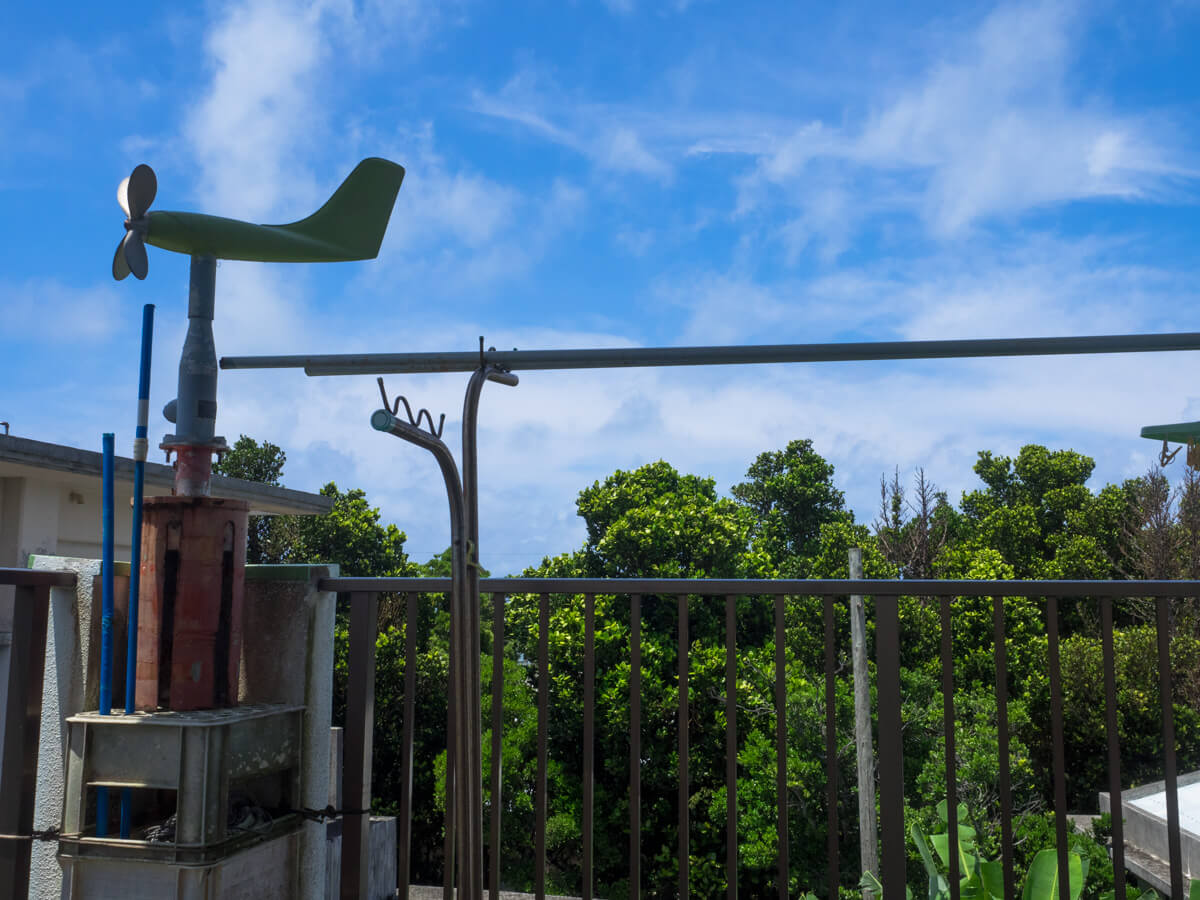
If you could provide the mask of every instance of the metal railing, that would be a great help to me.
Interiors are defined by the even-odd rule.
[[[906,852],[902,731],[900,596],[937,598],[944,721],[954,722],[953,599],[963,597],[991,599],[999,755],[1000,844],[1006,897],[1015,895],[1013,808],[1009,746],[1005,597],[1045,598],[1054,805],[1059,871],[1068,872],[1066,782],[1062,675],[1059,658],[1059,602],[1074,599],[1097,604],[1100,618],[1109,789],[1113,811],[1122,810],[1113,617],[1115,599],[1136,597],[1153,599],[1162,730],[1171,896],[1184,897],[1170,644],[1171,599],[1200,596],[1200,581],[804,581],[514,578],[481,580],[481,591],[492,596],[491,811],[488,846],[496,848],[500,842],[502,703],[506,603],[514,595],[537,596],[537,648],[526,663],[537,676],[537,734],[533,848],[536,893],[545,895],[550,656],[549,631],[552,594],[584,598],[581,855],[582,896],[593,897],[594,861],[596,703],[596,596],[629,598],[629,882],[631,895],[638,896],[642,884],[641,809],[651,800],[642,790],[642,614],[644,598],[676,598],[678,722],[690,722],[690,597],[717,598],[724,602],[725,858],[726,895],[738,896],[738,599],[768,597],[774,614],[777,893],[788,897],[789,871],[786,693],[785,601],[790,597],[822,597],[828,889],[836,897],[840,870],[836,764],[837,737],[833,710],[837,656],[834,622],[838,602],[854,593],[874,597],[878,727],[878,771],[881,838],[880,877],[887,895],[903,896]],[[380,592],[404,594],[406,622],[402,792],[397,835],[402,896],[406,897],[410,871],[418,597],[451,590],[450,579],[328,578],[319,586],[351,596],[344,789],[347,809],[344,832],[341,896],[366,897],[377,615]],[[0,893],[18,898],[27,894],[50,588],[74,586],[75,574],[0,568],[0,586],[11,586],[12,643],[9,650],[0,779]],[[678,893],[683,898],[692,892],[689,869],[689,732],[677,728]],[[946,728],[945,743],[951,897],[958,897],[955,754],[954,727]],[[1119,814],[1112,817],[1112,850],[1117,900],[1125,897],[1123,825]],[[502,882],[495,852],[487,876],[494,897]],[[482,828],[483,807],[470,809],[475,828]],[[1062,877],[1060,898],[1070,897],[1069,879]],[[483,727],[459,741],[480,741]],[[458,658],[450,665],[469,666],[471,661]]]
[[[14,589],[10,597],[0,596],[0,621],[7,619],[11,622],[11,634],[6,671],[0,672],[5,684],[0,761],[0,896],[19,898],[28,895],[39,743],[42,713],[43,681],[50,589],[54,587],[73,587],[77,581],[74,573],[0,568],[0,590],[9,585]]]
[[[491,758],[488,884],[494,898],[502,883],[499,864],[503,671],[506,605],[515,595],[537,596],[537,648],[524,662],[534,676],[537,699],[537,758],[532,845],[535,894],[545,897],[550,654],[548,641],[552,594],[584,599],[583,654],[581,877],[583,898],[594,896],[596,620],[596,596],[629,598],[629,895],[639,897],[642,887],[642,808],[650,800],[642,792],[642,603],[647,598],[677,598],[678,723],[689,723],[690,597],[717,598],[724,600],[725,872],[727,898],[738,894],[738,598],[766,597],[773,606],[777,872],[774,885],[781,899],[789,892],[787,677],[785,602],[788,597],[821,597],[826,720],[824,732],[829,896],[837,897],[839,882],[836,721],[834,715],[837,657],[834,622],[837,605],[851,594],[873,596],[877,702],[877,763],[881,842],[879,877],[887,896],[905,896],[906,844],[899,599],[905,597],[937,598],[945,742],[950,895],[959,897],[958,847],[952,602],[957,598],[991,599],[999,762],[1000,843],[1005,896],[1015,897],[1013,805],[1009,751],[1009,681],[1005,597],[1044,598],[1055,819],[1061,900],[1070,897],[1062,673],[1059,658],[1059,601],[1075,599],[1099,605],[1109,788],[1112,806],[1112,852],[1117,900],[1126,898],[1113,618],[1114,599],[1152,598],[1160,689],[1171,896],[1184,897],[1177,782],[1170,641],[1171,599],[1200,596],[1198,581],[985,581],[565,579],[482,579],[479,590],[492,596]],[[406,594],[402,771],[398,837],[400,896],[407,896],[411,871],[413,752],[419,595],[451,592],[451,579],[375,578],[327,578],[320,588],[350,596],[350,614],[344,788],[347,804],[365,812],[346,816],[342,860],[365,859],[370,800],[375,655],[379,593]],[[678,896],[689,897],[689,728],[677,727]],[[341,897],[366,897],[366,866],[342,865]],[[452,832],[469,824],[453,822],[454,804],[446,801],[446,896],[450,898]],[[450,656],[450,666],[478,684],[479,662]],[[482,830],[483,806],[469,809],[473,828]],[[474,734],[456,739],[480,742],[483,722]]]

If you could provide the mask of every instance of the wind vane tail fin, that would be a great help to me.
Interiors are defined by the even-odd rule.
[[[306,218],[290,224],[276,227],[343,249],[347,260],[375,258],[378,254],[405,171],[400,165],[381,158],[373,157],[362,160],[321,208]]]

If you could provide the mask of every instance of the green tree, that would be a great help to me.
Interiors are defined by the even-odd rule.
[[[239,436],[233,447],[213,465],[213,473],[221,475],[274,486],[280,486],[287,454],[278,446],[268,441],[259,442],[243,434]],[[275,518],[267,516],[250,516],[248,526],[246,563],[253,564],[278,562],[270,557]]]
[[[995,551],[1018,579],[1102,579],[1120,576],[1123,528],[1132,501],[1128,487],[1108,485],[1095,495],[1086,485],[1094,468],[1094,460],[1072,450],[1052,451],[1041,445],[1025,445],[1015,459],[982,451],[974,468],[986,487],[964,494],[961,502],[962,530],[959,541],[942,553],[934,567],[939,577],[960,578],[975,566],[975,558],[984,550]]]
[[[785,571],[845,577],[846,549],[855,543],[866,548],[868,576],[895,573],[861,526],[855,526],[831,480],[833,470],[803,441],[794,441],[785,452],[760,455],[735,501],[719,497],[712,479],[683,474],[661,460],[632,471],[618,471],[581,492],[577,506],[588,537],[581,549],[549,559],[525,575],[544,577],[773,577]],[[677,872],[678,598],[671,596],[641,598],[642,812],[643,887],[648,896],[672,896]],[[724,809],[724,600],[716,596],[688,601],[689,768],[691,880],[696,893],[710,895],[724,890],[724,817],[704,813]],[[739,835],[747,849],[741,868],[742,889],[750,896],[769,893],[774,877],[774,776],[773,684],[774,658],[773,602],[766,598],[743,597],[736,600],[739,695]],[[602,893],[619,898],[627,892],[628,753],[630,653],[630,602],[627,597],[596,596],[597,715],[596,840],[597,882]],[[823,873],[824,771],[819,759],[824,745],[824,677],[814,676],[811,664],[821,666],[820,604],[801,597],[784,600],[788,639],[787,710],[791,850],[799,884],[810,871]],[[577,889],[581,780],[583,597],[552,597],[549,634],[551,801],[549,852],[556,886],[565,892]],[[528,662],[532,688],[537,674],[538,597],[515,597],[509,605],[512,651]],[[836,684],[839,729],[850,729],[852,702],[847,675]],[[854,794],[848,786],[838,794],[844,822],[854,833]],[[853,743],[839,750],[840,764],[853,766]],[[844,610],[839,613],[838,629],[846,630]]]
[[[811,439],[792,440],[783,451],[773,451],[761,453],[747,471],[747,481],[734,486],[731,491],[734,498],[753,513],[755,546],[775,563],[782,577],[806,577],[805,562],[818,552],[822,525],[839,521],[853,522],[853,515],[844,509],[844,494],[833,485],[834,468],[813,449]]]
[[[331,512],[321,516],[283,516],[272,532],[267,554],[276,562],[314,563],[323,562],[337,563],[343,576],[398,577],[416,574],[404,550],[406,535],[392,523],[382,524],[379,508],[371,506],[362,489],[340,490],[334,482],[329,482],[319,492],[333,501]]]

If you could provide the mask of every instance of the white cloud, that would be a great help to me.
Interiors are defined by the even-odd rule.
[[[201,195],[205,208],[220,209],[223,214],[260,221],[277,211],[284,200],[292,201],[297,193],[309,200],[313,193],[312,180],[296,152],[305,135],[314,135],[325,127],[324,110],[318,91],[320,69],[332,50],[324,40],[324,9],[319,5],[301,5],[271,0],[234,4],[206,37],[205,45],[212,76],[203,97],[187,117],[185,133],[200,166]]]
[[[0,331],[13,335],[20,334],[22,341],[39,340],[56,344],[100,341],[112,335],[117,328],[123,312],[121,297],[113,284],[103,284],[78,287],[66,284],[55,278],[37,277],[18,282],[0,282]]]
[[[1092,198],[1149,199],[1173,177],[1196,175],[1148,120],[1109,110],[1090,99],[1073,96],[1069,78],[1081,21],[1068,3],[1049,1],[998,6],[975,31],[930,65],[916,81],[891,92],[863,122],[835,127],[808,121],[761,154],[754,175],[743,183],[742,209],[768,204],[765,184],[784,189],[789,201],[813,215],[814,204],[807,198],[828,178],[827,164],[845,177],[856,177],[862,186],[855,200],[878,212],[880,203],[871,197],[882,175],[909,178],[911,207],[937,236],[957,236],[978,220],[1018,213],[1042,206]]]
[[[1184,331],[1197,327],[1191,314],[1200,300],[1200,293],[1184,271],[1137,262],[1140,251],[1135,241],[1085,239],[1067,240],[1046,234],[1022,240],[990,236],[910,257],[888,258],[801,278],[760,279],[736,267],[720,272],[700,265],[690,273],[657,282],[655,295],[686,314],[680,338],[683,343],[802,343],[835,340],[917,340]]]

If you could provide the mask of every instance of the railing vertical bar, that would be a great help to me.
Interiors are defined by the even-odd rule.
[[[786,693],[785,597],[777,594],[774,599],[775,625],[775,670],[774,699],[776,722],[776,754],[777,842],[778,850],[777,887],[780,900],[787,900],[789,885],[789,860],[787,788]]]
[[[1004,891],[1005,897],[1015,897],[1014,851],[1012,826],[1013,821],[1009,740],[1007,650],[1004,602],[1001,596],[993,596],[993,627],[996,680],[997,724],[1001,833],[1001,851]]]
[[[1101,602],[1102,645],[1106,712],[1107,749],[1112,836],[1112,855],[1114,874],[1115,900],[1126,900],[1126,892],[1120,756],[1115,675],[1115,659],[1113,635],[1113,602],[1111,597],[1103,597]]]
[[[6,681],[4,716],[0,754],[0,835],[29,835],[33,829],[42,705],[50,587],[13,587],[11,606],[12,638],[8,658],[8,671],[0,674]],[[21,898],[28,896],[32,841],[7,838],[0,841],[0,895]]]
[[[1170,634],[1169,597],[1157,597],[1156,602],[1157,658],[1159,674],[1164,746],[1164,783],[1167,812],[1167,830],[1171,893],[1172,900],[1184,900],[1176,757],[1173,704],[1173,693],[1170,654]]]
[[[538,696],[537,777],[535,791],[535,892],[537,900],[545,900],[547,791],[548,706],[550,687],[549,644],[548,640],[549,622],[549,594],[542,593],[539,599],[538,663],[539,667]]]
[[[737,789],[738,758],[737,739],[737,706],[736,595],[726,595],[725,600],[725,633],[726,643],[725,674],[726,758],[726,862],[727,900],[736,900],[738,891],[738,862]]]
[[[411,854],[413,759],[415,724],[415,705],[417,654],[417,633],[419,613],[419,596],[410,591],[406,596],[406,624],[405,669],[402,750],[402,786],[400,814],[398,824],[399,833],[397,842],[398,864],[397,871],[400,896],[407,897],[411,878]]]
[[[366,900],[368,894],[369,838],[375,673],[375,654],[378,625],[378,592],[351,592],[350,611],[348,677],[343,798],[349,808],[360,812],[348,812],[343,815],[343,828],[340,885],[340,900]]]
[[[941,663],[943,706],[943,719],[945,734],[945,786],[946,790],[949,869],[948,874],[951,900],[959,900],[960,888],[957,776],[954,689],[953,654],[951,597],[943,595],[940,599],[941,653]]]
[[[640,897],[641,823],[640,809],[641,805],[641,667],[641,595],[633,594],[630,599],[630,650],[631,654],[630,689],[630,791],[629,807],[630,829],[630,897]]]
[[[447,700],[447,743],[444,788],[445,803],[444,828],[444,863],[443,900],[454,900],[455,890],[456,852],[460,850],[456,843],[457,827],[457,796],[456,792],[458,712],[457,708],[459,691],[458,682],[460,666],[456,661],[459,621],[459,615],[456,605],[454,590],[446,596],[449,615],[449,646]]]
[[[489,861],[489,888],[491,897],[499,897],[502,838],[502,762],[504,661],[504,615],[507,597],[501,593],[493,593],[492,649],[491,746],[491,777]]]
[[[588,592],[585,596],[584,635],[584,689],[583,694],[584,714],[583,731],[582,828],[582,900],[592,900],[593,892],[594,769],[595,727],[595,595]]]
[[[678,830],[679,898],[688,897],[690,893],[689,852],[690,840],[689,802],[690,798],[688,757],[689,745],[688,735],[690,720],[688,686],[690,641],[688,631],[688,595],[680,594],[677,599],[678,607]]]
[[[1048,597],[1046,605],[1051,721],[1052,755],[1055,809],[1056,847],[1059,881],[1059,900],[1070,900],[1070,885],[1067,841],[1065,759],[1063,725],[1063,707],[1059,644],[1059,630],[1058,597]]]
[[[905,893],[906,837],[904,819],[904,770],[901,711],[898,601],[897,596],[877,596],[876,601],[876,639],[879,748],[879,786],[881,841],[881,880],[884,896],[901,898]]]
[[[836,682],[836,658],[834,604],[834,595],[826,595],[823,599],[825,701],[825,764],[827,820],[827,881],[830,898],[837,898],[839,881],[837,787]]]

